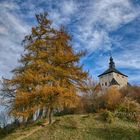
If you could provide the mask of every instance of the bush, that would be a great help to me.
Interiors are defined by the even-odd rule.
[[[124,97],[128,97],[134,99],[132,100],[136,100],[139,104],[140,102],[140,87],[138,86],[128,86],[130,87],[126,87],[120,90],[120,91]]]
[[[8,135],[9,134],[14,132],[18,127],[15,123],[11,123],[13,124],[9,124],[2,128],[0,128],[0,138],[2,138]]]
[[[107,122],[110,123],[114,122],[115,121],[115,117],[114,113],[110,112],[112,111],[104,110],[101,114],[102,119]]]
[[[81,98],[81,107],[80,107],[82,111],[80,112],[85,113],[94,113],[96,111],[95,106],[95,102],[97,101],[94,97],[96,96],[94,95],[84,94]]]
[[[54,115],[55,116],[61,116],[65,115],[76,114],[76,108],[77,110],[76,106],[75,108],[68,107],[64,107],[64,108],[60,110],[61,109],[55,110]]]
[[[39,125],[39,126],[44,124],[45,122],[45,120],[39,120],[35,122],[35,125]]]
[[[99,111],[101,109],[107,109],[113,111],[114,111],[116,106],[119,104],[122,97],[121,92],[120,94],[119,90],[114,87],[111,87],[109,88],[105,91],[93,91],[93,93],[87,93],[82,95],[81,98],[81,105],[79,107],[83,112],[81,113],[95,113]]]
[[[121,94],[118,89],[114,88],[115,87],[112,87],[108,88],[102,96],[100,102],[100,108],[102,108],[110,110],[115,110],[115,108],[120,102],[122,96],[121,95]]]
[[[116,109],[115,113],[117,117],[128,120],[134,121],[138,121],[138,118],[140,114],[140,104],[136,102],[137,101],[130,99],[132,98],[125,97],[121,102]]]

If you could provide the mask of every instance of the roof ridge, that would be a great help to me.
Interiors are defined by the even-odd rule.
[[[128,77],[128,76],[122,73],[118,70],[115,68],[109,68],[101,74],[97,76],[99,77],[103,75],[104,75],[114,72],[122,75],[126,77]]]

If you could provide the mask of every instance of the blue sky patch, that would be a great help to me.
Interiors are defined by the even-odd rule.
[[[72,44],[75,50],[86,50],[87,54],[81,61],[84,65],[84,69],[90,72],[90,75],[92,75],[93,79],[98,80],[97,75],[98,75],[108,68],[109,54],[111,50],[117,68],[125,74],[129,76],[129,82],[132,84],[140,84],[140,0],[68,0],[56,0],[58,1],[50,0],[40,0],[36,1],[32,0],[0,0],[0,77],[11,77],[12,75],[10,71],[15,68],[18,64],[18,60],[23,52],[23,47],[21,43],[25,35],[29,34],[31,30],[31,27],[36,25],[35,17],[35,13],[47,11],[51,20],[53,21],[53,26],[58,29],[62,23],[68,32],[72,35]]]

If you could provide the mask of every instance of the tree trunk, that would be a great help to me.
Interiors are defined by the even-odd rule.
[[[44,107],[43,110],[43,118],[46,118],[47,116],[47,107]]]
[[[43,109],[42,107],[39,111],[39,115],[38,115],[37,119],[41,119],[43,116]]]
[[[48,107],[48,116],[49,124],[52,124],[52,116],[53,108],[52,107]]]
[[[31,123],[34,121],[33,118],[33,114],[29,115],[29,116],[26,121],[26,124]]]

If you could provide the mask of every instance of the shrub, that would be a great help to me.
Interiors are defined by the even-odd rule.
[[[115,121],[115,117],[114,113],[110,112],[112,111],[104,110],[101,114],[102,119],[107,122],[110,123],[114,122]]]
[[[94,95],[84,94],[81,98],[81,103],[80,107],[82,111],[80,112],[85,113],[91,113],[95,112],[95,108],[94,104],[96,100],[95,101]]]
[[[44,124],[45,122],[45,120],[39,120],[35,122],[35,125],[39,125],[39,126]]]
[[[84,113],[93,113],[97,112],[101,109],[107,109],[113,111],[114,111],[116,106],[119,104],[122,97],[121,92],[120,94],[119,90],[114,87],[111,87],[106,90],[107,91],[94,92],[91,94],[83,94],[83,96],[81,98],[82,108]]]
[[[100,104],[100,108],[104,108],[110,110],[115,110],[115,108],[120,102],[122,96],[121,95],[121,94],[118,89],[114,88],[115,87],[111,87],[109,88],[108,88],[102,96],[101,99]]]
[[[138,86],[128,86],[130,87],[126,87],[120,90],[120,91],[125,98],[125,96],[131,98],[133,98],[131,99],[138,101],[136,102],[140,103],[140,87]]]
[[[115,113],[117,117],[124,119],[125,119],[133,121],[138,121],[138,118],[140,114],[140,104],[136,102],[137,101],[130,99],[132,98],[125,97],[121,102],[116,109],[116,113]]]

